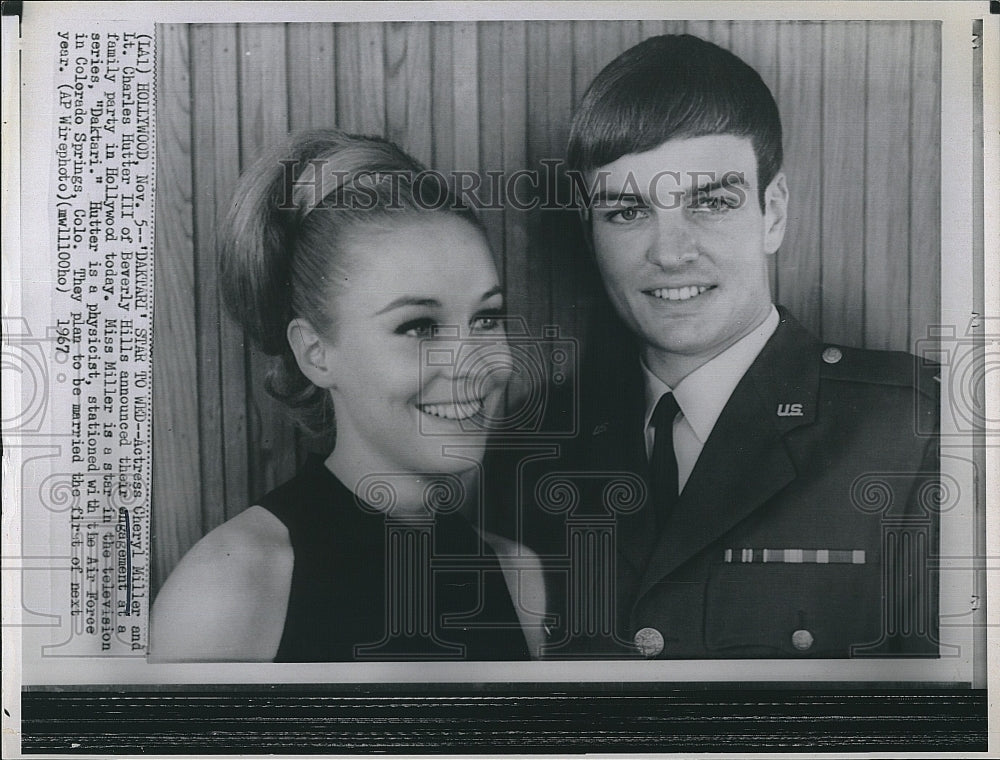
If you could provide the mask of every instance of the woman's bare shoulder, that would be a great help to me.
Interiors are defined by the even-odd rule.
[[[150,658],[162,661],[266,661],[275,657],[283,628],[294,561],[287,530],[278,518],[264,508],[255,505],[208,533],[183,557],[158,594],[151,615]]]

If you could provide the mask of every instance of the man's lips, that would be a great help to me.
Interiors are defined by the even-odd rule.
[[[688,285],[679,287],[667,287],[651,289],[643,291],[646,294],[655,298],[666,301],[687,301],[698,297],[715,288],[715,286],[695,285]]]

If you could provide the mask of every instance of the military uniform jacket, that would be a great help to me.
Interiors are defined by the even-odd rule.
[[[559,511],[565,543],[546,546],[560,616],[548,652],[552,657],[779,658],[917,655],[937,655],[937,577],[930,566],[937,553],[938,395],[936,372],[909,354],[855,349],[821,344],[781,308],[779,327],[734,391],[712,431],[664,529],[658,533],[648,494],[648,466],[643,435],[645,404],[639,358],[604,364],[602,376],[583,389],[577,438],[561,444],[561,458],[521,469],[528,508],[552,522],[553,506],[545,503],[539,479],[560,472],[580,496],[574,509]],[[615,549],[601,552],[602,541]]]

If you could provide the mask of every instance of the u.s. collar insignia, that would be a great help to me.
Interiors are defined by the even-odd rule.
[[[802,403],[782,403],[777,406],[776,414],[780,417],[800,417],[804,415]]]
[[[608,428],[608,424],[607,422],[596,425],[592,432],[592,436],[597,436],[607,432]]]

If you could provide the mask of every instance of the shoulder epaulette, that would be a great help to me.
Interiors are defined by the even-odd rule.
[[[926,395],[936,398],[940,392],[940,365],[906,352],[863,349],[847,347],[833,344],[821,344],[820,352],[821,373],[823,377],[850,382],[868,383],[904,387],[913,387]]]

